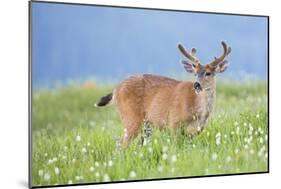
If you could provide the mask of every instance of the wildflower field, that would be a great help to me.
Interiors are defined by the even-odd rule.
[[[69,86],[56,89],[33,91],[32,100],[32,186],[63,184],[88,183],[161,178],[174,177],[181,177],[252,172],[268,172],[268,111],[267,86],[266,82],[246,83],[218,83],[217,92],[216,108],[209,120],[208,128],[191,140],[181,135],[173,138],[168,131],[160,131],[152,126],[152,134],[144,145],[140,145],[141,134],[127,149],[116,148],[123,128],[115,106],[111,105],[103,108],[94,108],[94,103],[102,96],[112,91],[112,87],[89,89],[77,86]]]

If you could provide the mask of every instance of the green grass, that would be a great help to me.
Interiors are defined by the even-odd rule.
[[[145,146],[140,145],[140,136],[125,150],[121,150],[116,147],[116,142],[122,133],[122,125],[115,106],[110,106],[103,108],[96,108],[92,105],[102,96],[110,92],[112,88],[104,88],[93,90],[72,86],[54,90],[38,90],[33,93],[32,104],[32,138],[33,142],[32,149],[32,179],[33,186],[75,183],[86,183],[127,180],[175,177],[179,177],[252,172],[263,172],[268,170],[267,158],[268,154],[267,143],[268,130],[267,125],[268,120],[267,93],[267,85],[264,81],[246,84],[232,83],[218,84],[216,107],[209,121],[208,128],[191,140],[181,135],[173,138],[168,131],[161,132],[153,127],[152,135]],[[55,173],[55,167],[59,170],[58,174]]]

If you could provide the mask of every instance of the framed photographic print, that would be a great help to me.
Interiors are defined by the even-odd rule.
[[[29,1],[29,92],[29,184],[30,188],[141,181],[261,173],[269,173],[269,17],[261,15],[244,15],[229,13],[221,13],[129,7],[38,1]]]

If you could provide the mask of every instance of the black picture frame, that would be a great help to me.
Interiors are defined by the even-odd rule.
[[[65,2],[47,1],[41,1],[33,0],[28,2],[28,56],[28,118],[28,155],[29,153],[28,162],[28,178],[29,188],[41,188],[75,186],[92,185],[109,184],[116,183],[139,182],[149,181],[170,180],[182,179],[193,178],[212,177],[227,176],[234,176],[254,174],[265,174],[270,172],[270,125],[269,121],[270,119],[270,78],[269,74],[270,66],[270,21],[270,17],[266,15],[244,14],[221,12],[213,12],[201,11],[187,10],[165,9],[160,8],[138,7],[127,6],[111,5],[94,4],[76,3]],[[97,182],[89,183],[70,184],[64,185],[58,185],[32,186],[32,90],[33,92],[32,85],[32,31],[32,3],[48,3],[55,4],[72,5],[87,6],[104,7],[117,8],[134,9],[164,11],[180,12],[195,13],[209,14],[224,15],[245,16],[256,17],[263,17],[267,19],[267,54],[268,54],[267,63],[268,68],[267,75],[267,89],[268,93],[267,99],[268,115],[267,119],[268,131],[268,146],[267,144],[268,152],[267,163],[268,167],[268,171],[258,172],[237,173],[229,174],[203,175],[199,176],[188,176],[167,178],[153,179],[132,180],[118,181],[103,182],[95,183]]]

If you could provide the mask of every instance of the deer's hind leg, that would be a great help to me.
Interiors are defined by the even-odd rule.
[[[130,113],[126,115],[127,116],[123,118],[122,121],[124,125],[123,134],[121,141],[121,143],[123,146],[127,146],[135,137],[137,137],[141,130],[143,119],[141,116],[137,115],[134,113]]]
[[[134,138],[138,136],[139,132],[140,133],[144,118],[144,114],[141,110],[141,108],[136,105],[138,104],[133,104],[132,106],[131,102],[129,106],[119,106],[119,110],[121,117],[123,125],[123,134],[120,142],[121,142],[122,145],[126,147]]]

